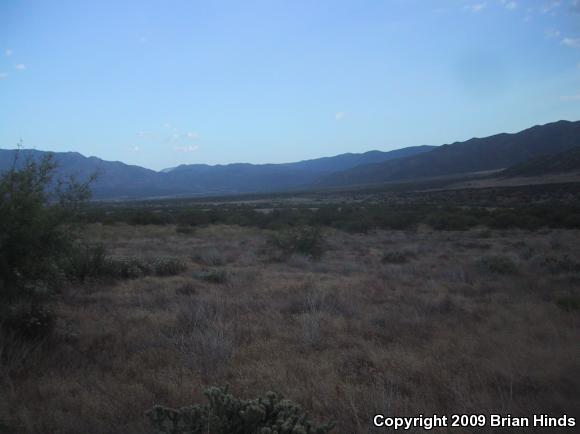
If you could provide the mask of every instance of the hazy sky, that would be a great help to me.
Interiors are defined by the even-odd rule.
[[[0,0],[0,148],[12,148],[21,138],[25,147],[57,151],[78,151],[84,154],[159,169],[184,163],[283,162],[375,149],[387,150],[414,145],[435,145],[502,132],[514,132],[533,125],[563,119],[580,120],[580,0],[439,0],[403,0],[125,1],[36,1]]]

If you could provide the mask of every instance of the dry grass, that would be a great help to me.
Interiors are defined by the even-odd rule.
[[[268,232],[216,225],[191,234],[177,234],[174,227],[93,226],[86,233],[89,239],[103,241],[117,255],[175,256],[187,262],[187,271],[175,277],[148,277],[106,285],[93,283],[68,288],[56,308],[59,314],[58,334],[41,348],[0,340],[0,355],[11,349],[10,364],[0,369],[0,420],[24,433],[148,433],[144,412],[156,403],[176,407],[203,400],[203,389],[210,384],[228,384],[240,396],[253,397],[273,389],[303,405],[316,419],[337,419],[337,433],[375,432],[369,426],[374,412],[402,415],[500,412],[524,416],[536,413],[580,415],[580,313],[559,308],[558,297],[580,296],[580,273],[566,269],[550,268],[550,256],[580,262],[580,231],[523,232],[378,232],[363,236],[327,231],[329,250],[319,262],[296,256],[282,263],[269,260],[267,244]],[[518,273],[491,273],[480,265],[483,257],[510,257]],[[219,284],[198,277],[209,267],[227,272],[227,280]],[[384,261],[386,252],[405,252],[405,261]]]

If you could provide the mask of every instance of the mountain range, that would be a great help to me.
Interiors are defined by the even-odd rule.
[[[350,153],[292,163],[276,164],[251,164],[241,163],[215,166],[203,164],[185,165],[162,170],[158,172],[138,166],[129,165],[119,162],[106,161],[95,157],[86,157],[76,152],[57,152],[51,153],[58,166],[58,177],[73,176],[81,181],[96,173],[97,178],[92,185],[93,197],[97,199],[113,199],[187,195],[217,195],[250,193],[259,192],[263,193],[306,188],[322,176],[372,162],[383,162],[427,152],[434,148],[430,146],[416,146],[387,152],[371,151],[360,154]],[[20,161],[30,158],[37,160],[43,157],[48,152],[30,149],[11,150],[0,150],[0,172],[9,168],[18,151]]]
[[[204,164],[182,165],[157,172],[146,168],[84,156],[76,152],[52,153],[58,166],[58,175],[75,176],[82,180],[96,172],[99,176],[93,185],[93,196],[98,199],[113,199],[187,195],[218,195],[273,192],[299,190],[356,187],[504,169],[507,176],[522,170],[541,172],[544,164],[552,171],[569,169],[570,164],[565,163],[572,157],[577,158],[580,141],[580,122],[560,121],[533,127],[514,134],[505,133],[439,146],[425,146],[409,147],[387,152],[373,151],[357,154],[351,153],[284,164],[250,164],[242,163],[212,166]],[[0,149],[0,172],[10,167],[17,151]],[[19,151],[22,157],[40,159],[47,152],[27,149]],[[551,157],[559,154],[564,156]]]
[[[556,154],[580,146],[580,122],[559,121],[541,126],[536,126],[514,134],[503,133],[483,138],[473,138],[464,142],[458,142],[438,147],[427,153],[412,156],[394,161],[365,165],[331,174],[316,181],[316,187],[340,187],[375,184],[471,173],[502,169],[523,163],[531,159],[541,159],[548,155]]]

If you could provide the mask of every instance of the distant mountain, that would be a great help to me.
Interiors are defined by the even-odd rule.
[[[168,173],[174,170],[175,169],[177,168],[175,167],[169,167],[171,168],[166,168],[161,170],[160,172],[167,173]]]
[[[351,153],[291,163],[275,164],[261,164],[257,165],[240,163],[214,166],[198,164],[194,165],[182,165],[167,171],[168,177],[173,185],[187,185],[192,192],[207,194],[224,193],[268,192],[300,188],[304,188],[322,176],[341,170],[349,169],[364,164],[389,161],[430,151],[434,148],[430,146],[417,146],[386,152],[374,151],[358,154]]]
[[[258,192],[270,192],[304,187],[315,180],[334,171],[347,169],[370,162],[381,162],[429,151],[432,147],[420,146],[387,152],[373,151],[361,154],[345,154],[293,163],[256,165],[239,163],[235,164],[210,166],[202,164],[194,165],[183,165],[158,172],[140,167],[117,162],[106,161],[95,157],[87,157],[75,152],[52,153],[58,166],[58,176],[74,176],[82,180],[97,172],[98,177],[92,188],[94,197],[98,199],[111,198],[139,198],[159,196],[186,195],[232,194]],[[0,172],[9,168],[16,154],[15,150],[0,150]],[[48,152],[27,149],[20,151],[21,161],[28,157],[38,160]]]
[[[185,195],[218,195],[252,193],[264,193],[297,190],[350,187],[442,177],[509,168],[500,176],[521,176],[526,173],[536,174],[575,169],[578,165],[580,142],[580,122],[559,121],[554,123],[533,127],[515,134],[500,134],[484,138],[477,138],[438,147],[424,146],[405,148],[389,152],[373,151],[360,154],[347,154],[283,164],[233,164],[212,166],[203,164],[183,165],[158,172],[140,167],[117,162],[105,161],[95,157],[86,157],[76,152],[52,153],[59,167],[58,176],[75,176],[82,180],[96,172],[99,176],[93,187],[93,196],[98,199],[133,198]],[[16,150],[0,150],[0,171],[7,170],[14,158]],[[20,150],[22,157],[41,158],[46,152],[34,150]]]
[[[290,166],[297,168],[330,173],[355,167],[366,164],[378,163],[420,154],[435,149],[435,146],[430,146],[424,145],[404,148],[386,152],[375,150],[360,154],[350,153],[342,154],[331,157],[326,157],[285,164],[285,166]]]
[[[499,173],[498,176],[503,177],[523,177],[540,176],[548,174],[576,172],[580,173],[580,147],[576,147],[566,151],[552,155],[546,155],[528,160],[522,163],[513,166]]]
[[[76,152],[51,153],[37,150],[25,149],[20,150],[19,160],[22,161],[27,158],[38,160],[47,154],[52,154],[58,166],[57,177],[73,176],[81,181],[86,179],[94,173],[98,175],[97,181],[92,186],[94,198],[122,197],[138,197],[150,194],[162,194],[170,192],[160,180],[157,172],[137,166],[128,165],[120,162],[105,161],[95,157],[86,157]],[[15,150],[0,150],[0,171],[6,170],[12,162],[16,154]]]
[[[438,147],[428,152],[392,161],[364,165],[325,176],[313,183],[313,187],[340,187],[375,184],[476,172],[501,169],[525,162],[530,159],[565,151],[580,145],[580,122],[559,121],[541,126],[535,126],[515,134],[500,134],[484,138],[477,138]]]

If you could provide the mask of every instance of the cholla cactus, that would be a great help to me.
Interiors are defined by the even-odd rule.
[[[272,236],[269,241],[270,245],[280,250],[283,255],[291,255],[296,253],[310,257],[313,259],[320,259],[327,247],[321,231],[319,227],[307,226],[303,226],[286,229]]]
[[[157,406],[150,410],[147,415],[154,427],[156,434],[199,434],[203,433],[216,434],[327,434],[333,429],[335,423],[329,423],[318,425],[311,422],[299,406],[291,401],[280,398],[277,394],[270,392],[263,397],[252,400],[241,400],[228,393],[227,388],[211,387],[205,393],[209,401],[208,405],[197,405],[182,408],[178,410]]]
[[[106,257],[106,266],[107,274],[115,278],[128,279],[132,279],[137,278],[151,274],[151,269],[150,265],[136,257],[132,256],[118,256],[114,257]]]
[[[155,275],[160,276],[170,276],[178,274],[186,269],[186,266],[184,262],[178,259],[170,257],[157,257],[150,260],[149,265],[153,271]]]

